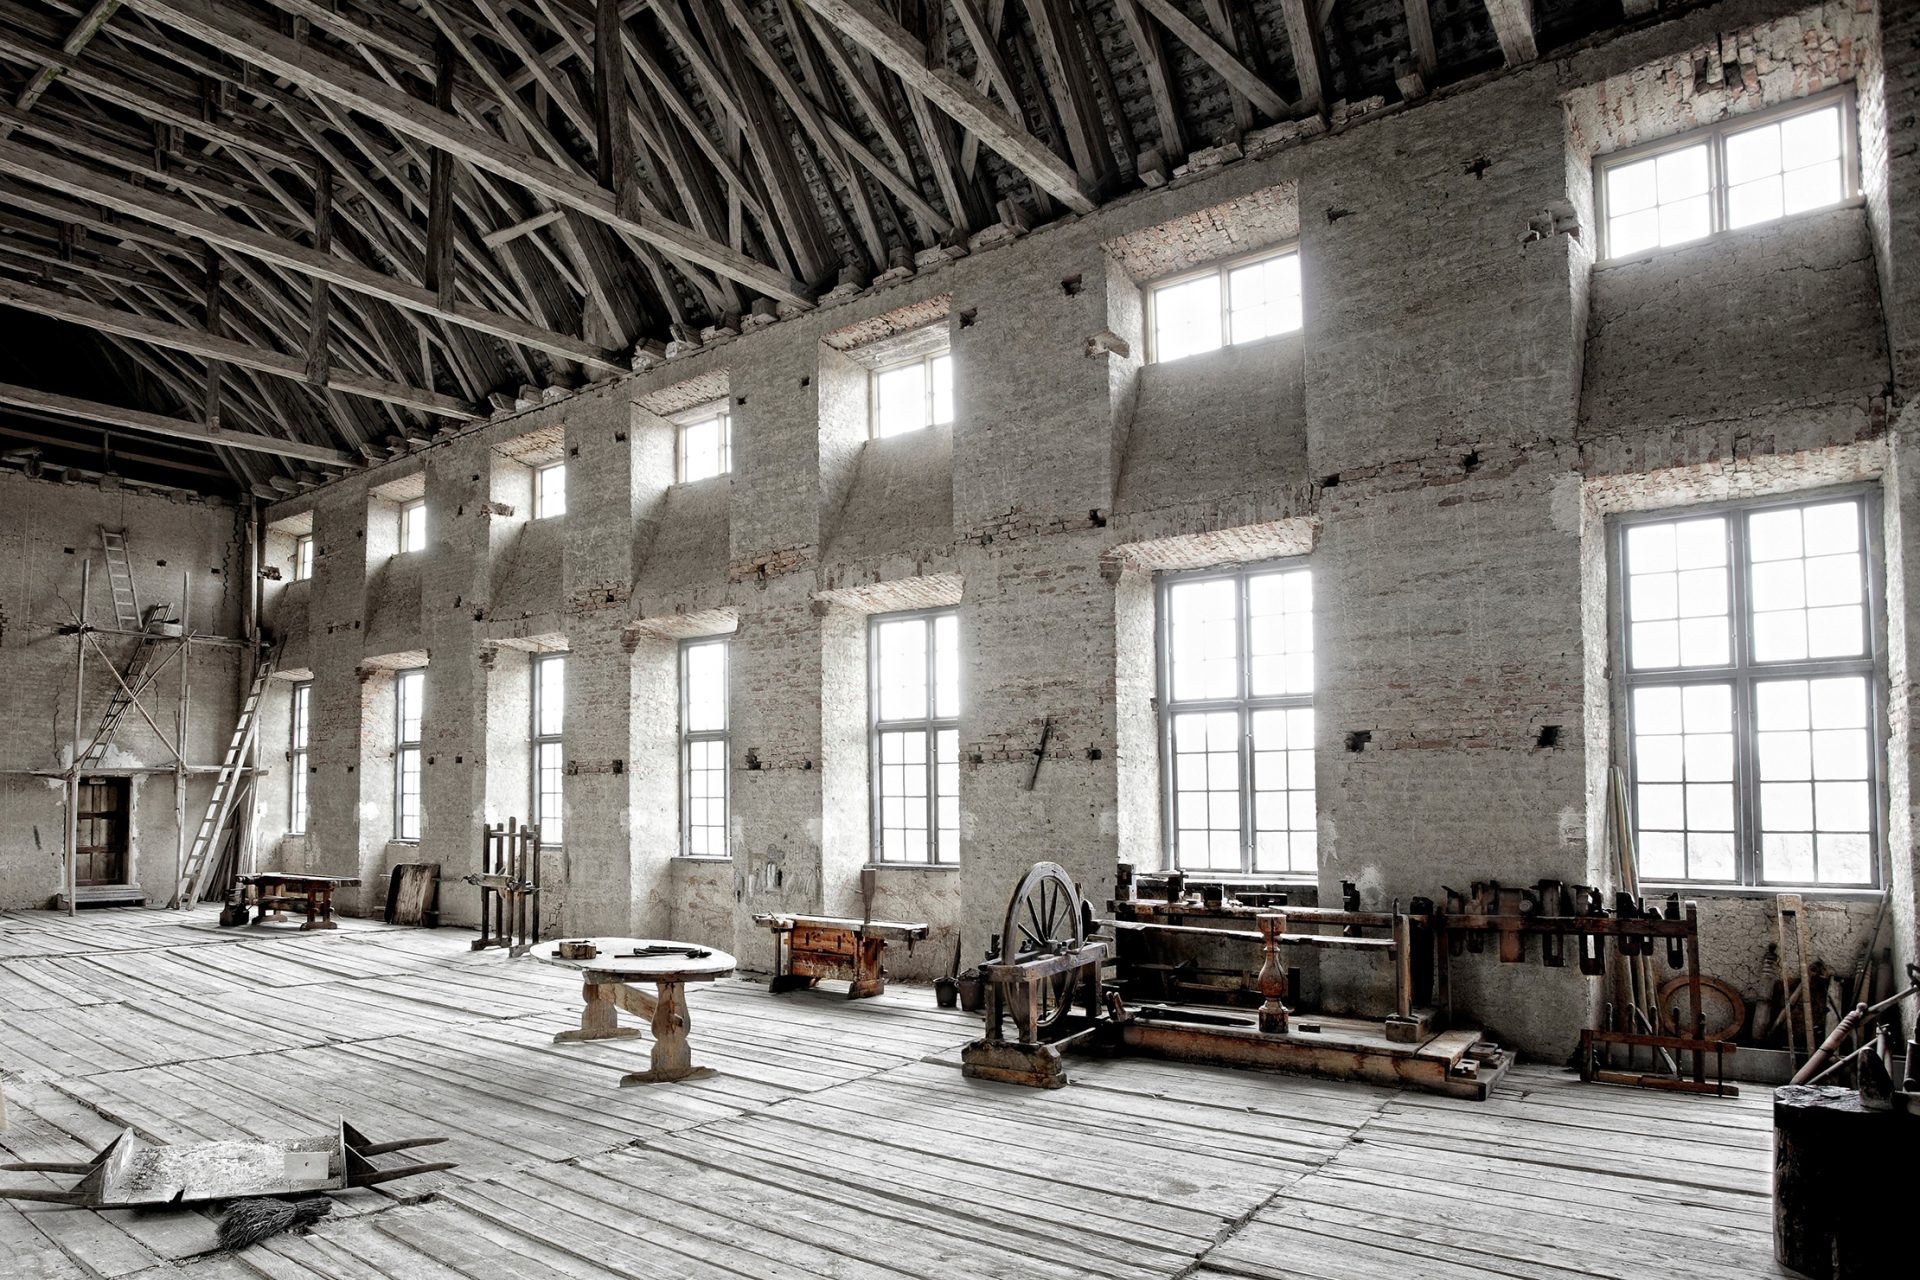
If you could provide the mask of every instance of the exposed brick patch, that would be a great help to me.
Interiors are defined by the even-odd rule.
[[[958,540],[963,545],[986,546],[1053,534],[1077,532],[1106,527],[1108,513],[1096,509],[1070,515],[1050,515],[1028,512],[1025,507],[1017,505],[982,525],[969,530]]]
[[[809,566],[815,558],[816,548],[808,545],[795,545],[763,552],[751,557],[730,561],[726,568],[729,583],[763,583],[801,570]]]

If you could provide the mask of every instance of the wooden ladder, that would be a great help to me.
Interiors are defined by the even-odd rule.
[[[118,630],[137,631],[141,629],[141,615],[130,563],[127,535],[125,530],[114,531],[100,525],[99,531],[108,574]]]
[[[257,733],[260,707],[264,690],[277,665],[280,652],[278,645],[263,655],[239,713],[229,746],[217,775],[213,792],[180,874],[172,907],[188,908],[203,895],[218,863],[223,837],[248,781],[244,760]]]
[[[115,685],[99,726],[89,745],[79,758],[82,771],[98,767],[122,718],[158,675],[158,670],[151,667],[155,647],[153,639],[142,638]]]

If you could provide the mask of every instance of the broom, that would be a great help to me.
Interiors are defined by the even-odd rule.
[[[232,1203],[219,1221],[217,1232],[221,1247],[228,1252],[236,1252],[288,1229],[310,1226],[329,1214],[332,1202],[324,1197],[314,1197],[291,1202],[269,1198],[247,1198]]]

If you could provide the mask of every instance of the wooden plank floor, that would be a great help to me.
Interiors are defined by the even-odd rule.
[[[82,914],[0,913],[0,1064],[12,1120],[0,1143],[11,1159],[79,1159],[127,1125],[166,1141],[325,1131],[344,1115],[373,1138],[443,1132],[455,1170],[337,1196],[334,1215],[313,1232],[224,1257],[205,1215],[0,1205],[0,1275],[38,1280],[108,1277],[197,1280],[581,1280],[598,1277],[944,1280],[961,1277],[1310,1277],[1320,1280],[1772,1277],[1767,1093],[1716,1101],[1583,1085],[1555,1069],[1519,1067],[1487,1103],[1141,1060],[1075,1062],[1073,1086],[1050,1093],[963,1080],[956,1054],[978,1025],[910,987],[861,1003],[818,992],[772,998],[759,983],[736,979],[690,991],[695,1059],[720,1068],[712,1080],[621,1090],[613,1081],[645,1057],[644,1041],[555,1046],[550,1036],[577,1019],[578,980],[553,967],[468,951],[465,932],[398,930],[351,921],[335,934],[217,930],[213,914],[121,909]],[[52,1185],[42,1174],[0,1174],[15,1184]]]

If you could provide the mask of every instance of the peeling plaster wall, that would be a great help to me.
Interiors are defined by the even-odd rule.
[[[876,914],[927,918],[937,937],[895,973],[942,972],[956,931],[975,960],[1028,863],[1060,861],[1098,904],[1110,894],[1116,853],[1152,868],[1159,857],[1151,572],[1308,553],[1318,585],[1320,898],[1352,878],[1370,908],[1482,879],[1604,879],[1602,796],[1612,744],[1603,545],[1607,513],[1857,475],[1886,484],[1890,591],[1917,565],[1912,415],[1889,423],[1888,344],[1902,369],[1916,331],[1903,266],[1920,255],[1919,76],[1879,64],[1875,6],[1735,0],[1332,130],[1290,125],[1164,187],[950,261],[529,410],[275,508],[275,518],[311,517],[322,556],[303,611],[316,703],[314,862],[385,856],[392,756],[369,658],[424,650],[433,672],[427,834],[420,850],[464,870],[486,786],[470,775],[499,729],[478,655],[504,629],[557,631],[570,649],[566,851],[549,875],[552,927],[570,932],[675,931],[769,964],[763,910],[857,912],[858,870],[868,855],[864,631],[869,610],[958,600],[962,650],[961,870],[883,870]],[[1630,263],[1592,267],[1591,154],[1846,80],[1865,76],[1862,105],[1880,114],[1863,207],[1850,207]],[[1142,367],[1140,282],[1215,242],[1232,249],[1298,239],[1305,287],[1303,333],[1170,365]],[[671,636],[733,631],[731,863],[678,860]],[[1455,964],[1457,1012],[1533,1054],[1561,1059],[1590,1011],[1578,977],[1483,956]],[[867,442],[863,342],[904,340],[925,323],[946,325],[956,363],[958,413],[951,431]],[[501,541],[479,479],[510,440],[559,430],[570,469],[556,555]],[[1891,625],[1895,898],[1903,951],[1915,920],[1906,726],[1916,699],[1902,618]],[[731,402],[735,468],[727,478],[675,486],[668,414],[719,394]],[[1708,900],[1707,967],[1744,984],[1755,974],[1753,901]],[[432,549],[396,563],[383,509],[396,482],[424,485],[435,523]],[[1819,900],[1815,948],[1837,969],[1851,967],[1861,904]],[[1331,1001],[1359,1008],[1380,994],[1380,973],[1343,960],[1318,975]],[[1920,32],[1912,3],[1887,6],[1904,51]],[[1025,790],[1045,718],[1055,726],[1034,790]]]

